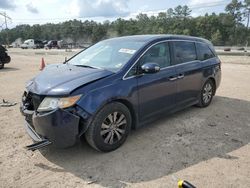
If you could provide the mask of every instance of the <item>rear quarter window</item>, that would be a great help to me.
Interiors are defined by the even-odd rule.
[[[207,44],[201,43],[196,43],[196,44],[198,55],[199,60],[203,61],[209,59],[213,58],[214,57],[215,57],[214,53],[213,53]]]
[[[197,58],[195,44],[194,42],[182,41],[176,41],[172,43],[174,44],[173,45],[174,51],[175,64],[179,64],[192,61],[197,60]]]

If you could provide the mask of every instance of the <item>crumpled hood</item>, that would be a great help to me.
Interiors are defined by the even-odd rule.
[[[26,89],[30,92],[40,95],[66,95],[70,94],[70,92],[79,87],[94,81],[108,76],[114,73],[111,72],[106,70],[100,69],[96,69],[80,67],[68,64],[57,64],[55,65],[50,65],[45,68],[41,73],[27,83]]]

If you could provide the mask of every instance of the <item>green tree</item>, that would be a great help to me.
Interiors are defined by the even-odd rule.
[[[241,10],[243,6],[242,4],[243,3],[237,0],[232,0],[232,2],[227,5],[225,9],[228,13],[232,15],[236,23],[240,23],[242,20],[242,14]]]
[[[78,43],[94,43],[100,40],[111,37],[128,35],[143,34],[180,34],[197,36],[205,38],[210,40],[217,45],[244,45],[250,40],[249,23],[249,0],[244,0],[243,4],[239,0],[233,0],[225,7],[226,13],[214,14],[216,13],[207,14],[195,18],[191,17],[191,11],[188,6],[184,5],[184,6],[179,5],[173,9],[171,8],[165,12],[161,12],[157,15],[149,17],[147,14],[140,14],[134,19],[127,20],[119,18],[111,22],[109,21],[104,21],[103,23],[99,23],[92,21],[71,20],[56,24],[50,23],[39,25],[19,25],[11,29],[0,31],[0,43],[6,43],[6,35],[8,32],[9,41],[14,41],[18,38],[25,40],[30,38],[46,40],[62,40]],[[243,24],[245,20],[247,25]]]
[[[235,25],[234,23],[233,30],[233,34],[234,35],[230,36],[231,40],[232,43],[236,43],[236,38],[237,32],[236,34],[237,29],[236,31],[237,26],[241,23],[243,19],[242,16],[243,15],[241,11],[243,6],[241,1],[236,0],[232,0],[231,3],[228,4],[225,9],[228,14],[230,14],[234,19]]]
[[[243,15],[247,20],[247,25],[246,25],[248,30],[249,26],[250,20],[250,0],[244,0],[243,7],[244,11],[243,9]]]
[[[212,43],[215,45],[222,45],[222,36],[220,32],[220,30],[217,30],[216,32],[212,34],[211,39]]]
[[[191,12],[191,11],[187,5],[182,6],[180,5],[175,8],[173,13],[175,17],[180,18],[186,18],[190,16]]]
[[[174,10],[171,8],[170,7],[167,11],[167,16],[168,18],[172,18],[174,15]]]

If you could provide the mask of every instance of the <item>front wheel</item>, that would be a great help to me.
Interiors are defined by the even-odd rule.
[[[114,150],[121,146],[125,141],[129,133],[131,128],[132,120],[130,112],[128,108],[124,105],[118,102],[114,102],[106,105],[96,114],[93,121],[85,134],[85,137],[87,141],[94,149],[105,152],[113,151]]]
[[[201,107],[207,107],[211,102],[213,98],[215,91],[215,85],[211,79],[210,79],[206,81],[202,88],[200,93],[198,106]]]

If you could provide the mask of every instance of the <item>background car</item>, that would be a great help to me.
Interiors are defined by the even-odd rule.
[[[43,41],[39,40],[35,40],[35,45],[34,49],[39,49],[44,48],[44,44]]]
[[[58,41],[54,40],[50,40],[44,47],[50,49],[55,48],[59,49],[57,48],[61,48],[58,46]]]
[[[23,49],[27,49],[31,48],[32,49],[36,47],[35,42],[35,40],[33,39],[27,39],[27,41],[26,39],[22,45],[21,43],[21,48]]]

